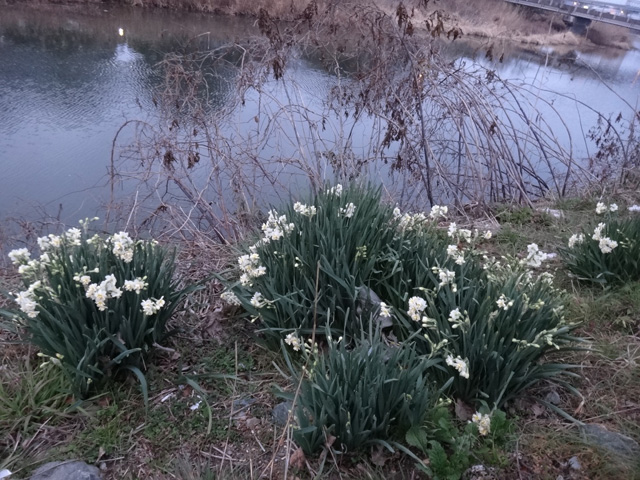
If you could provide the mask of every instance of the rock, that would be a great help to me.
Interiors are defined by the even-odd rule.
[[[576,470],[576,471],[581,469],[581,465],[577,457],[578,456],[573,456],[568,460],[568,464],[571,469]]]
[[[50,462],[38,468],[31,476],[29,480],[102,480],[100,471],[97,467],[89,465],[84,462],[78,461],[64,461],[60,462]]]
[[[360,286],[358,292],[358,300],[357,313],[367,319],[370,314],[374,324],[379,324],[382,329],[393,327],[392,317],[385,317],[380,314],[380,308],[382,301],[376,293],[368,287],[364,286]]]
[[[544,208],[540,210],[538,211],[540,211],[547,214],[552,216],[555,218],[564,218],[565,216],[563,211],[549,208]]]
[[[463,474],[462,478],[465,480],[494,480],[498,478],[497,473],[495,469],[491,467],[487,467],[481,464],[478,464],[471,467]]]
[[[288,420],[290,410],[291,410],[293,405],[291,401],[286,401],[280,403],[274,407],[272,411],[272,415],[273,423],[278,426],[285,426]]]
[[[248,408],[252,405],[256,403],[257,400],[254,398],[241,398],[233,401],[233,407],[232,407],[234,412],[239,412],[240,410],[244,410]]]
[[[255,430],[260,424],[261,423],[259,419],[254,417],[250,418],[246,420],[246,425],[249,430]]]
[[[640,446],[636,441],[629,437],[619,433],[609,431],[604,426],[597,424],[585,424],[581,426],[581,432],[586,442],[593,445],[599,446],[619,455],[624,456],[636,456],[640,455]]]
[[[553,405],[559,405],[561,402],[561,398],[557,391],[554,390],[550,392],[545,396],[545,401]]]

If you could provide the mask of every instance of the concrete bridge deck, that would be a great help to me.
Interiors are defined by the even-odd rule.
[[[607,23],[628,28],[640,32],[640,8],[633,6],[627,6],[613,5],[602,2],[593,1],[587,2],[560,0],[504,0],[509,3],[532,7],[564,14],[580,18]]]

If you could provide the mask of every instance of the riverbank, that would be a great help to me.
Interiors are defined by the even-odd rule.
[[[65,394],[66,381],[52,361],[45,366],[35,347],[15,342],[20,338],[0,325],[0,432],[0,471],[5,467],[21,479],[46,462],[75,458],[99,467],[104,480],[144,478],[175,480],[286,478],[315,478],[340,479],[383,478],[425,478],[408,455],[376,448],[344,453],[335,452],[304,456],[287,435],[287,405],[276,391],[294,392],[296,387],[279,352],[264,349],[254,323],[233,316],[234,311],[218,299],[223,286],[210,280],[171,321],[179,334],[162,343],[146,370],[149,404],[146,409],[139,385],[134,381],[113,381],[102,394],[77,403]],[[555,273],[554,286],[567,290],[567,322],[580,324],[575,334],[588,340],[581,351],[564,351],[552,356],[557,361],[575,365],[579,376],[569,381],[581,394],[559,384],[542,382],[505,407],[509,423],[504,437],[474,452],[452,442],[444,447],[442,464],[430,464],[457,479],[464,471],[457,462],[480,466],[491,475],[480,478],[533,480],[544,478],[584,479],[637,478],[640,473],[636,459],[610,453],[616,439],[633,449],[640,437],[638,364],[639,360],[640,284],[631,282],[602,291],[568,278],[565,264],[557,256],[544,261],[542,270]],[[490,252],[521,256],[533,241],[545,252],[556,253],[582,225],[603,220],[594,213],[596,199],[577,198],[541,205],[534,209],[495,205],[492,210],[494,236],[481,246]],[[233,254],[214,245],[180,244],[179,279],[183,282],[201,281],[237,262]],[[459,440],[467,423],[464,402],[446,409],[448,432]],[[599,444],[581,435],[579,427],[558,412],[565,412],[609,438]],[[14,290],[21,288],[13,267],[0,270],[0,288]],[[609,199],[620,204],[621,216],[634,215],[625,208],[640,199],[635,191]],[[458,225],[473,228],[468,219],[451,217]],[[422,459],[426,454],[413,442],[409,448]],[[13,308],[11,303],[0,298],[0,307]]]
[[[508,41],[531,46],[580,46],[591,45],[612,48],[628,49],[633,46],[628,30],[620,27],[595,22],[587,31],[586,36],[573,34],[564,23],[560,15],[505,3],[501,0],[478,0],[471,3],[463,0],[451,0],[446,2],[431,2],[427,11],[441,10],[447,13],[446,28],[459,27],[464,35],[480,39]],[[89,6],[102,9],[115,5],[190,11],[227,15],[256,17],[264,7],[272,17],[286,21],[302,14],[309,4],[307,0],[278,1],[264,0],[253,1],[247,0],[56,0],[0,0],[0,5],[27,5],[37,8],[56,6],[83,8]],[[375,3],[383,9],[392,12],[397,6],[392,0],[379,0]],[[316,2],[319,11],[324,12],[332,2],[326,0]]]

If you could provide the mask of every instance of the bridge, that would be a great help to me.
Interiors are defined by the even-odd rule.
[[[630,5],[613,5],[609,3],[596,1],[548,0],[504,0],[509,3],[541,9],[563,14],[567,16],[576,18],[602,22],[624,27],[640,32],[640,2],[634,1],[626,2]]]

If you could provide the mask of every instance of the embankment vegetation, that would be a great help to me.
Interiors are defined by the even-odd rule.
[[[460,27],[465,34],[471,37],[502,40],[531,45],[543,45],[574,46],[592,43],[597,46],[621,48],[627,49],[631,47],[631,41],[627,29],[605,24],[595,23],[588,29],[586,37],[573,34],[563,22],[561,16],[547,12],[508,4],[501,0],[479,0],[472,2],[461,0],[430,0],[423,3],[447,13],[447,25]],[[190,11],[220,14],[257,17],[262,9],[266,9],[273,18],[290,21],[303,13],[309,4],[308,0],[256,0],[110,0],[107,4]],[[48,5],[87,6],[98,6],[106,4],[102,0],[25,0],[19,3],[36,5],[42,8]],[[362,5],[372,4],[388,13],[392,12],[396,5],[392,0],[377,0],[373,2],[359,1]],[[314,2],[320,11],[326,11],[332,2],[328,0],[319,0]],[[15,0],[0,0],[6,4],[16,4]]]

